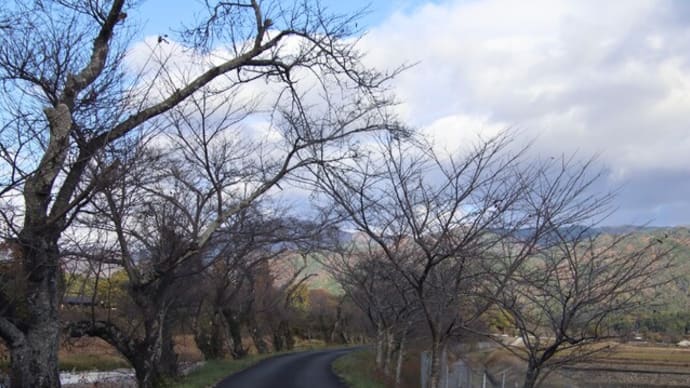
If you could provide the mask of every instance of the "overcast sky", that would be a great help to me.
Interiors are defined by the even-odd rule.
[[[535,139],[535,152],[543,156],[555,156],[576,152],[584,158],[596,155],[609,172],[606,183],[612,188],[622,186],[618,202],[619,210],[609,223],[618,224],[689,225],[690,216],[690,1],[609,1],[555,0],[533,1],[483,0],[471,1],[374,1],[369,6],[370,13],[360,22],[367,32],[361,44],[370,65],[390,69],[404,63],[417,64],[399,76],[394,85],[400,102],[399,113],[411,125],[432,135],[436,141],[452,148],[478,133],[492,133],[507,128],[516,128],[525,139]],[[143,5],[138,16],[147,22],[144,34],[157,35],[189,15],[189,1],[150,0]],[[324,1],[337,12],[365,7],[369,1]]]

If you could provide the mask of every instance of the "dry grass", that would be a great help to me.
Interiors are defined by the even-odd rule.
[[[118,353],[116,349],[101,339],[92,337],[83,337],[83,338],[64,340],[60,349],[58,357],[61,370],[110,370],[120,368],[130,368],[129,363]],[[175,350],[178,355],[178,361],[187,363],[200,361],[203,360],[203,356],[196,346],[192,335],[179,335],[174,338],[175,342]]]
[[[174,337],[175,345],[175,351],[178,356],[178,362],[196,362],[203,361],[204,357],[200,350],[198,349],[194,340],[194,336],[190,334],[191,335],[179,335]]]

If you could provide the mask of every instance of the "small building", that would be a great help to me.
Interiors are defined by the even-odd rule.
[[[62,302],[60,306],[62,308],[73,307],[71,308],[86,307],[96,306],[99,307],[103,307],[104,303],[101,301],[94,301],[91,297],[79,295],[67,295],[62,298]]]

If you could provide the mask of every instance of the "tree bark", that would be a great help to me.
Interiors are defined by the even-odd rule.
[[[177,357],[174,352],[173,345],[172,336],[167,333],[166,324],[159,322],[149,322],[146,326],[145,339],[134,339],[129,341],[134,347],[135,351],[127,357],[134,368],[138,387],[141,388],[151,388],[164,386],[177,376]]]
[[[223,309],[222,313],[227,323],[228,337],[232,343],[232,347],[230,351],[233,358],[238,359],[245,357],[247,354],[247,349],[245,349],[242,343],[241,328],[240,322],[235,316],[234,312],[229,309]]]
[[[289,323],[286,319],[282,319],[275,330],[273,336],[273,340],[274,350],[278,352],[285,350],[292,350],[294,347],[294,340],[291,332]]]
[[[57,352],[51,350],[58,349],[59,333],[58,325],[51,322],[47,322],[40,325],[33,325],[20,343],[10,347],[11,363],[10,383],[12,387],[22,388],[27,387],[60,387],[58,368]]]
[[[399,342],[398,343],[397,356],[395,372],[395,387],[399,386],[401,381],[401,374],[403,361],[404,359],[405,349],[406,331],[403,331],[400,336]]]
[[[381,368],[383,365],[383,352],[384,340],[383,329],[381,325],[377,325],[376,346],[376,356],[375,360],[377,367]]]
[[[12,371],[10,377],[11,387],[59,387],[58,357],[59,339],[58,300],[58,281],[59,275],[58,264],[59,252],[57,246],[57,236],[52,236],[52,232],[48,237],[32,233],[26,228],[20,237],[23,259],[23,273],[16,275],[26,277],[26,302],[22,305],[26,317],[22,321],[24,327],[20,328],[5,321],[13,330],[13,339],[9,342]]]
[[[206,323],[206,314],[201,313],[196,317],[195,330],[195,342],[206,360],[219,359],[225,355],[224,342],[225,344],[224,333],[224,329],[223,320],[220,313],[213,313]]]
[[[391,368],[391,363],[394,350],[393,346],[394,342],[394,336],[390,327],[385,330],[384,334],[385,342],[385,354],[383,366],[383,371],[386,376],[390,376]]]
[[[531,362],[528,363],[528,367],[525,375],[525,379],[523,384],[523,388],[532,388],[536,387],[537,380],[540,373],[540,369]]]
[[[179,373],[178,364],[178,357],[174,347],[174,340],[172,326],[172,320],[167,315],[163,320],[161,332],[160,331],[161,351],[160,359],[158,366],[160,373],[164,378],[173,378],[177,377]]]
[[[435,388],[439,387],[440,381],[441,361],[442,349],[442,345],[438,339],[433,339],[432,342],[431,357],[430,374],[427,388]]]
[[[269,347],[264,339],[264,335],[263,331],[254,318],[253,318],[248,321],[248,328],[253,342],[259,354],[267,354],[269,351]]]
[[[295,341],[293,337],[291,328],[288,320],[285,320],[281,322],[281,326],[279,329],[284,339],[286,349],[289,350],[293,350],[295,345]]]

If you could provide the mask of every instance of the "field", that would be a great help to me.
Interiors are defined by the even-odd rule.
[[[607,343],[599,346],[606,348],[589,361],[566,366],[548,375],[542,386],[546,387],[690,387],[690,349],[656,345]],[[501,373],[505,373],[507,381],[521,381],[524,363],[504,349],[496,349],[491,351],[477,352],[472,355],[473,365],[485,365],[495,378],[502,378]]]

